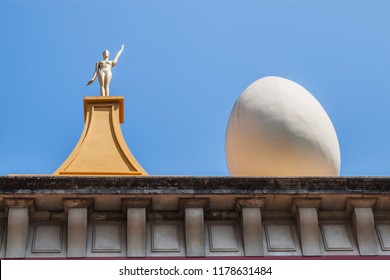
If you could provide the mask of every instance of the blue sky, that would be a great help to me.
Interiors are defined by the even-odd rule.
[[[93,73],[95,61],[100,60],[103,49],[110,50],[112,58],[123,42],[125,49],[113,73],[110,95],[123,95],[125,99],[125,122],[122,126],[122,131],[129,147],[142,166],[152,175],[228,175],[225,157],[225,134],[227,122],[234,103],[243,90],[258,78],[271,75],[288,78],[304,86],[320,101],[334,124],[339,140],[341,152],[341,176],[390,175],[390,77],[390,1],[293,1],[205,0],[73,1],[22,1],[0,0],[0,51],[1,55],[0,82],[1,109],[0,114],[0,176],[14,173],[33,174],[49,174],[55,171],[70,153],[80,137],[83,127],[83,97],[99,95],[98,83],[85,87]]]

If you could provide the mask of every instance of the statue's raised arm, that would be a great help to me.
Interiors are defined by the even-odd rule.
[[[122,53],[124,49],[124,45],[122,44],[121,48],[115,56],[113,61],[112,62],[112,66],[115,66],[116,65],[118,60]]]
[[[99,81],[100,87],[100,95],[103,96],[109,96],[109,85],[111,81],[112,77],[112,68],[116,65],[119,58],[123,51],[124,47],[124,45],[123,44],[121,48],[118,52],[115,57],[113,61],[109,61],[109,51],[107,50],[106,49],[103,53],[103,60],[96,63],[95,70],[95,71],[92,78],[88,81],[87,86],[93,83],[97,76]]]

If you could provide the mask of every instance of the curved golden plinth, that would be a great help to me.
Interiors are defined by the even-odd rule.
[[[52,175],[148,175],[137,161],[128,148],[121,132],[120,123],[124,123],[124,97],[116,96],[110,97],[84,97],[84,129],[78,143],[70,155],[63,163]]]

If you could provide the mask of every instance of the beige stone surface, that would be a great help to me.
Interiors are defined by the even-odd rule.
[[[92,253],[118,253],[122,251],[122,223],[112,223],[104,221],[105,222],[95,222],[92,226],[92,244],[91,249]]]
[[[353,249],[352,243],[349,234],[348,230],[347,225],[343,223],[337,224],[328,224],[323,223],[320,226],[326,252],[327,251],[352,251]]]
[[[319,229],[317,212],[317,208],[299,208],[297,214],[298,215],[297,222],[298,231],[299,231],[302,250],[304,256],[317,256],[321,255],[319,240]]]
[[[244,256],[244,251],[243,240],[241,232],[240,224],[235,221],[223,220],[205,220],[205,233],[206,237],[205,242],[206,257],[219,256]]]
[[[256,208],[242,207],[242,227],[244,248],[245,256],[263,256],[262,240],[263,236],[262,237],[262,232],[261,215],[260,208]]]
[[[146,257],[146,208],[127,208],[127,257]]]
[[[295,236],[292,223],[279,223],[274,222],[270,223],[265,223],[264,225],[266,237],[268,252],[286,252],[297,251],[297,247],[295,239]]]
[[[68,232],[67,253],[67,257],[86,257],[87,235],[87,208],[70,208],[68,212]]]
[[[220,223],[210,223],[208,226],[209,240],[210,252],[239,252],[239,242],[237,228],[236,224]]]
[[[60,176],[19,177],[0,177],[0,254],[0,258],[81,258],[85,257],[112,258],[168,257],[201,257],[196,251],[204,249],[205,257],[241,257],[264,256],[269,257],[310,256],[347,257],[370,256],[376,259],[390,256],[390,224],[388,203],[390,178],[262,178],[219,178],[132,176],[123,177],[113,176],[82,176],[78,177]]]
[[[359,250],[361,255],[365,256],[366,255],[378,255],[378,249],[376,233],[374,221],[374,217],[373,212],[371,208],[366,207],[366,208],[353,208],[352,222],[356,237]]]
[[[25,256],[27,243],[29,223],[28,207],[10,207],[8,215],[7,238],[7,245],[6,258],[24,258]]]
[[[147,256],[153,256],[157,257],[162,256],[168,256],[172,257],[185,256],[185,246],[184,227],[182,222],[174,221],[158,221],[156,222],[152,221],[147,223]]]
[[[126,257],[126,223],[123,221],[116,221],[112,220],[110,221],[89,221],[88,226],[87,240],[87,244],[86,257]]]
[[[62,165],[54,172],[54,175],[148,175],[144,169],[139,164],[128,148],[121,132],[120,125],[124,121],[123,110],[124,97],[84,97],[84,103],[85,123],[83,132],[78,143],[72,152]]]
[[[205,256],[205,240],[204,235],[205,237],[204,216],[204,209],[199,207],[200,208],[185,208],[185,226],[186,248],[186,257],[198,257]]]
[[[29,229],[29,235],[26,253],[26,258],[66,258],[66,223],[62,222],[46,221],[40,221],[38,222],[30,222]]]
[[[376,225],[376,227],[377,231],[381,247],[383,251],[390,251],[390,224],[388,223],[380,223]]]

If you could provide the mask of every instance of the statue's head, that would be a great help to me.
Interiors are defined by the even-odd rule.
[[[104,50],[103,53],[103,57],[104,59],[109,57],[109,51],[108,50]]]

